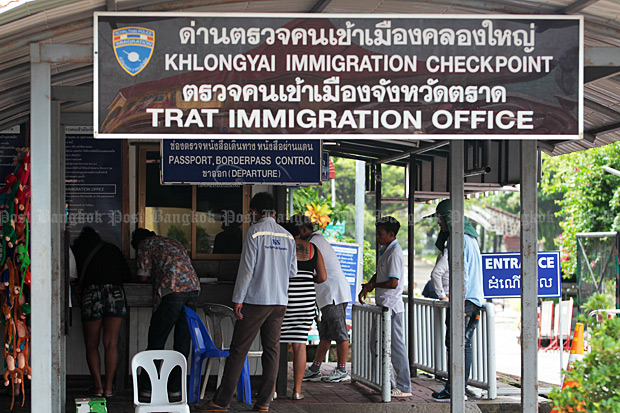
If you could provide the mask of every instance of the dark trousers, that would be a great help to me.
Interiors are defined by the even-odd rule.
[[[473,356],[472,353],[472,339],[475,329],[478,324],[480,316],[480,311],[481,307],[479,307],[467,299],[465,302],[465,335],[464,339],[465,361],[465,387],[469,378]],[[450,354],[450,315],[449,309],[446,318],[446,328],[445,344],[448,352],[449,368],[452,364]],[[450,386],[451,386],[449,378],[445,385],[445,389],[451,391]]]
[[[193,292],[175,293],[168,294],[162,297],[161,303],[153,314],[151,318],[148,334],[148,341],[147,350],[159,350],[164,349],[167,339],[174,327],[174,342],[173,346],[174,350],[183,354],[187,361],[190,351],[190,346],[191,338],[183,306],[198,297],[199,291],[191,291]],[[169,391],[173,392],[177,392],[181,390],[181,384],[180,369],[176,368],[172,371],[168,381]],[[143,370],[140,376],[140,388],[144,390],[150,390],[150,382],[147,373]]]
[[[268,407],[273,394],[279,365],[280,338],[281,326],[286,310],[286,306],[275,306],[244,304],[242,311],[244,318],[236,321],[231,344],[220,387],[216,391],[213,402],[220,406],[228,406],[232,400],[235,389],[238,381],[248,352],[257,334],[261,332],[261,342],[263,347],[262,362],[263,373],[261,385],[258,392],[256,403]]]

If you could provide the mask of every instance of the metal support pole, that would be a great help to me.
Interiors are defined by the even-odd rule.
[[[375,165],[375,198],[376,196],[375,203],[375,220],[381,218],[382,214],[382,183],[381,164],[379,163]],[[380,247],[378,243],[376,243],[376,259],[378,262],[379,256],[379,251]]]
[[[406,321],[408,324],[408,351],[411,376],[417,378],[417,370],[414,366],[415,347],[414,314],[414,290],[415,270],[414,265],[415,251],[414,214],[415,212],[414,207],[416,175],[416,171],[415,154],[409,156],[408,175],[408,220],[407,224],[408,228],[408,289],[407,294],[408,318]]]
[[[355,199],[355,242],[362,247],[362,254],[363,256],[364,238],[364,222],[365,200],[365,161],[356,160]]]
[[[50,63],[41,59],[41,45],[32,43],[31,50],[31,178],[32,192],[31,215],[31,258],[32,280],[31,284],[32,372],[31,393],[36,396],[31,397],[32,403],[31,411],[57,413],[64,411],[63,370],[59,366],[61,358],[59,352],[61,348],[62,334],[60,326],[60,316],[56,317],[56,308],[61,302],[54,302],[59,292],[54,292],[54,279],[60,279],[60,237],[59,224],[54,224],[52,219],[57,212],[57,200],[51,195],[60,196],[56,191],[60,185],[57,167],[53,166],[54,154],[54,143],[52,137],[51,77]]]
[[[521,389],[522,405],[523,412],[538,412],[537,397],[538,393],[537,372],[537,302],[538,296],[537,253],[537,173],[538,161],[536,140],[523,140],[521,144],[521,294],[522,298],[521,313],[521,335],[522,385]]]
[[[559,353],[560,363],[560,371],[561,381],[563,384],[564,378],[564,374],[563,370],[565,367],[563,361],[563,354],[564,350],[563,349],[564,345],[563,334],[562,335],[563,330],[562,323],[563,323],[562,310],[562,304],[561,287],[560,290],[560,294],[558,303],[559,305],[558,323],[560,332],[558,338],[559,336],[560,349]]]
[[[384,308],[381,315],[382,319],[382,352],[380,353],[382,358],[382,402],[391,402],[391,381],[390,377],[391,369],[391,346],[391,309]]]
[[[616,232],[615,236],[616,254],[615,261],[616,283],[616,309],[620,309],[620,232]]]
[[[295,215],[294,214],[294,187],[289,187],[288,193],[289,199],[289,212],[288,210],[289,216]]]
[[[465,384],[464,369],[465,362],[464,351],[464,335],[465,329],[463,316],[465,299],[464,286],[464,160],[464,140],[453,140],[450,144],[450,183],[451,219],[449,256],[450,264],[450,367],[451,399],[451,413],[460,413],[465,410],[464,395]]]

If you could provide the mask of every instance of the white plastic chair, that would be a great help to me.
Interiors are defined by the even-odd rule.
[[[136,354],[132,360],[132,371],[135,413],[166,412],[190,413],[190,409],[187,403],[187,385],[186,381],[187,373],[187,363],[185,357],[181,353],[171,350],[148,350]],[[176,366],[180,366],[182,379],[181,388],[181,401],[171,403],[168,398],[167,384],[170,373]],[[140,366],[148,373],[151,384],[151,399],[150,403],[140,402],[138,399],[138,383],[139,379],[138,370]],[[158,373],[155,363],[156,360],[161,360],[160,372]]]
[[[554,320],[553,316],[554,308],[554,302],[551,300],[546,300],[541,303],[539,318],[539,344],[538,348],[542,349],[541,342],[542,339],[553,339],[553,324]]]

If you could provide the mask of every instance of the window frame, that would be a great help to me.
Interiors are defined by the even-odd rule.
[[[143,145],[138,145],[137,150],[138,154],[137,159],[138,182],[137,189],[137,197],[138,219],[139,227],[145,227],[146,201],[146,168],[147,152],[157,152],[161,154],[161,145],[157,144],[147,144]],[[192,259],[211,260],[240,260],[240,254],[209,254],[196,252],[196,236],[197,232],[195,219],[191,219],[191,247],[190,256]],[[249,211],[250,195],[250,185],[241,185],[242,207],[242,214],[246,217]],[[191,210],[194,217],[197,212],[197,196],[198,188],[202,185],[191,185],[192,189]],[[249,226],[249,220],[245,218],[242,227],[243,239]],[[214,186],[204,185],[206,187],[212,187]]]

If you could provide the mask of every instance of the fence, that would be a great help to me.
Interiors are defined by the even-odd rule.
[[[390,355],[391,343],[391,314],[389,309],[371,305],[363,305],[353,302],[352,321],[353,325],[352,332],[352,365],[351,370],[352,378],[382,393],[382,402],[391,402],[391,390],[390,377],[391,359]]]
[[[414,331],[414,359],[412,364],[416,368],[433,374],[437,377],[447,378],[449,368],[445,346],[445,337],[446,327],[445,323],[446,315],[449,309],[447,301],[436,300],[423,298],[414,298],[414,317],[413,321]],[[473,358],[470,378],[467,384],[487,391],[487,397],[494,400],[497,396],[496,366],[495,357],[495,326],[494,309],[492,304],[486,303],[481,312],[479,324],[476,328],[472,342],[472,348]],[[405,337],[408,337],[409,323],[406,323]],[[405,304],[405,319],[408,320],[408,308]],[[407,303],[407,297],[403,295],[403,300]]]

